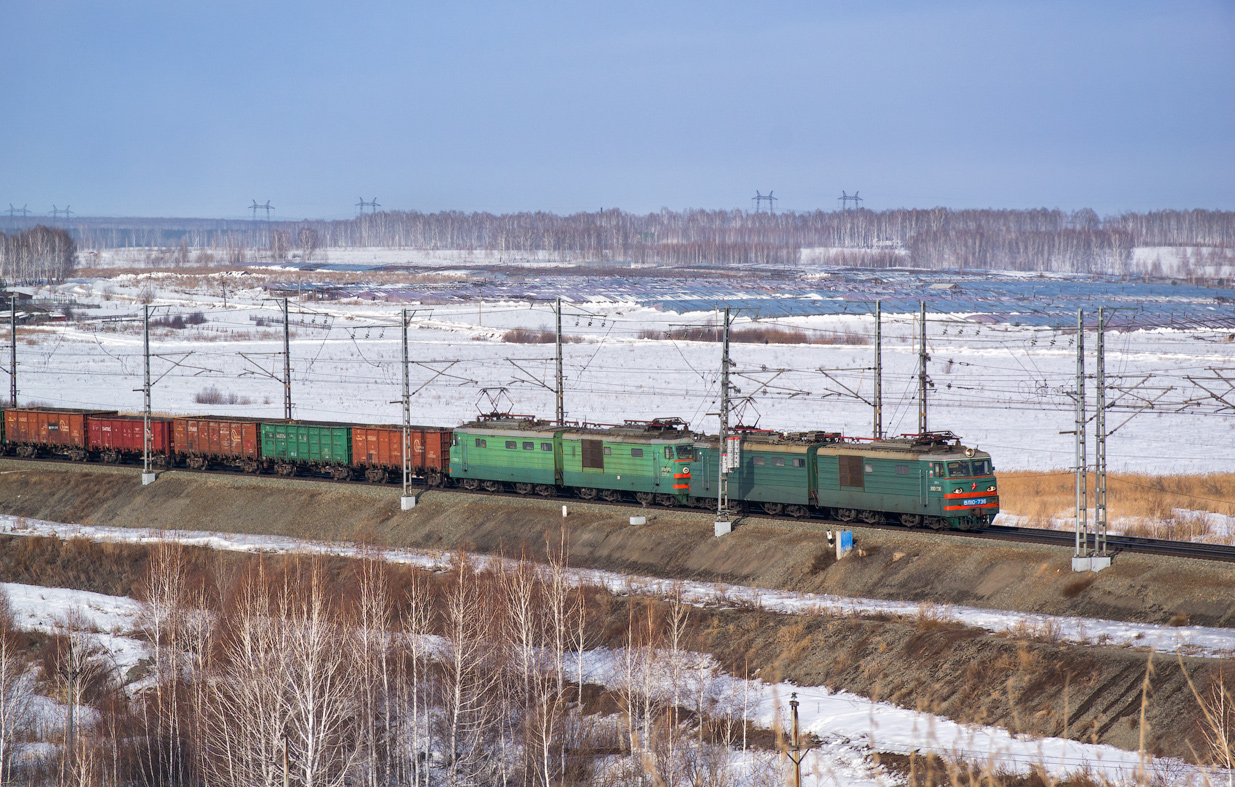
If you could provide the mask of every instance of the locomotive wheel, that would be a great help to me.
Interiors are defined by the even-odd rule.
[[[926,517],[926,525],[932,529],[938,530],[943,529],[947,526],[947,522],[944,518],[931,516],[932,517]]]
[[[516,492],[521,495],[529,495],[533,490],[533,485],[529,483],[517,482],[514,486]]]
[[[764,512],[772,516],[778,516],[782,514],[784,510],[784,505],[780,503],[770,502],[763,502],[761,506]]]
[[[900,514],[900,520],[902,524],[908,527],[919,527],[922,523],[922,516],[915,514]]]
[[[795,518],[804,518],[810,513],[806,506],[798,505],[790,505],[786,507],[786,513]]]
[[[468,478],[460,479],[460,484],[465,490],[472,491],[479,489],[480,483],[478,479]]]
[[[636,492],[635,497],[638,502],[644,505],[650,504],[654,499],[654,494],[645,492]]]
[[[440,472],[432,471],[426,476],[426,482],[429,487],[441,487],[444,483],[444,477]]]
[[[665,494],[656,494],[656,502],[663,507],[676,507],[678,503],[677,498],[671,495]]]
[[[882,524],[884,521],[884,517],[882,513],[874,511],[864,510],[860,512],[859,516],[862,521],[869,524]]]
[[[596,499],[598,492],[595,488],[580,488],[577,493],[581,499],[588,500],[592,500]]]
[[[543,497],[550,497],[555,496],[557,491],[555,487],[551,485],[542,484],[536,486],[535,490],[537,494]]]
[[[621,493],[619,490],[605,489],[600,491],[600,497],[607,502],[621,502]]]
[[[836,510],[836,518],[843,522],[850,522],[854,521],[857,515],[856,511],[852,509],[846,509],[842,508]]]
[[[502,487],[500,482],[492,480],[482,480],[482,486],[486,491],[493,492],[501,491]]]

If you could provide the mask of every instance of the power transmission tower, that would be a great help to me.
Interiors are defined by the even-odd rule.
[[[258,210],[261,206],[260,207],[254,198],[252,204],[248,206],[252,213],[252,221],[256,222],[256,215]]]
[[[562,299],[559,295],[556,300],[555,314],[556,318],[556,330],[555,334],[556,348],[556,421],[559,427],[564,425],[565,419],[564,399],[563,390],[564,385],[563,372],[562,316]]]
[[[290,358],[290,328],[288,299],[283,297],[282,301],[284,332],[284,386],[285,390],[284,397],[284,417],[288,420],[292,419],[291,369]]]
[[[774,197],[773,191],[769,191],[768,195],[763,195],[757,190],[756,195],[752,200],[756,202],[756,213],[760,212],[760,207],[763,202],[767,202],[769,207],[768,210],[769,213],[774,213],[774,203],[778,198]]]
[[[70,218],[73,213],[70,208],[70,206],[66,206],[66,208],[61,212],[66,219]]]
[[[60,211],[54,203],[53,205],[52,215],[53,219],[59,218]]]
[[[378,207],[380,206],[375,197],[372,201],[366,202],[362,196],[356,205],[359,209],[359,215],[363,216],[367,206],[370,210],[370,214],[375,214]]]
[[[842,211],[848,210],[848,204],[852,201],[854,210],[860,209],[860,203],[862,200],[856,190],[854,195],[848,195],[846,191],[842,191],[842,196],[837,199],[842,202]]]
[[[265,210],[266,214],[266,222],[269,223],[270,222],[271,214],[275,209],[271,204],[269,199],[265,204],[259,207]]]
[[[926,302],[921,300],[919,324],[920,332],[919,338],[918,369],[918,431],[920,436],[925,436],[928,432],[928,383],[927,366],[929,359],[926,340]]]
[[[881,320],[881,301],[877,300],[875,304],[875,333],[874,364],[873,378],[874,382],[873,401],[873,437],[877,440],[883,439],[882,411],[882,343]]]

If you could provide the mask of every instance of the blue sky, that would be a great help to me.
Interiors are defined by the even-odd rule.
[[[774,189],[781,209],[835,209],[841,190],[860,190],[867,207],[1093,207],[1101,213],[1173,207],[1235,209],[1235,2],[705,2],[168,3],[164,2],[41,2],[8,4],[0,14],[0,202],[43,212],[68,203],[82,215],[245,216],[250,199],[273,202],[277,218],[349,217],[361,195],[392,209],[505,211],[751,207],[754,191]]]

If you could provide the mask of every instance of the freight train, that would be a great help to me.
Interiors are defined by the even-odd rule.
[[[990,454],[966,447],[949,431],[870,441],[822,431],[787,433],[738,428],[722,444],[718,437],[695,433],[680,418],[628,421],[620,425],[560,424],[530,417],[493,414],[455,428],[412,426],[408,438],[410,474],[428,486],[617,502],[631,500],[647,505],[707,508],[715,505],[722,463],[726,467],[729,499],[741,509],[794,517],[822,516],[846,522],[885,523],[968,530],[989,526],[998,512],[998,489]],[[305,475],[382,483],[401,479],[404,447],[402,426],[255,419],[208,415],[151,417],[151,454],[153,468],[225,469],[290,476]],[[115,463],[142,460],[143,418],[111,411],[46,408],[4,409],[3,452],[29,458],[48,457]]]

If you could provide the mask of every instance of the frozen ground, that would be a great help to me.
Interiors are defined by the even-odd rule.
[[[737,679],[719,672],[708,656],[686,653],[678,656],[685,665],[671,677],[705,693],[712,703],[727,707],[764,727],[788,729],[790,696],[799,700],[802,731],[816,735],[822,743],[804,759],[804,772],[822,777],[824,782],[850,785],[887,783],[888,779],[868,764],[870,752],[935,753],[999,770],[1026,773],[1038,767],[1058,777],[1082,770],[1115,783],[1132,783],[1141,764],[1139,754],[1103,745],[1086,744],[1064,739],[1017,736],[997,727],[959,724],[945,718],[818,687]],[[19,628],[55,632],[68,611],[77,611],[97,629],[115,632],[97,635],[100,643],[111,655],[121,675],[146,654],[145,645],[133,637],[142,605],[129,598],[73,590],[2,583]],[[583,669],[585,680],[618,689],[624,684],[625,651],[594,650],[584,653]],[[668,665],[674,661],[665,653],[634,656],[652,660],[666,696],[670,693]],[[37,698],[44,727],[62,723],[63,707],[45,698]],[[1165,760],[1175,768],[1195,772],[1191,766]]]
[[[76,281],[36,292],[37,297],[75,300],[74,321],[35,328],[19,327],[18,380],[20,402],[139,411],[142,366],[139,300],[152,301],[155,319],[201,313],[203,322],[180,330],[157,326],[152,333],[153,407],[162,413],[218,412],[276,418],[283,413],[281,314],[263,285],[283,274],[257,270],[194,276],[155,273]],[[410,345],[413,422],[448,426],[491,409],[486,388],[515,413],[553,415],[553,345],[507,343],[501,339],[509,328],[551,329],[554,319],[550,305],[522,300],[417,305],[355,299],[291,304],[291,386],[295,418],[394,424],[400,419],[399,310],[411,309]],[[930,428],[951,430],[993,454],[1000,469],[1067,469],[1074,460],[1072,398],[1075,376],[1075,332],[1038,326],[1018,326],[954,312],[929,318]],[[1198,472],[1230,470],[1229,446],[1235,432],[1229,371],[1235,346],[1227,330],[1199,327],[1112,332],[1107,335],[1107,370],[1112,401],[1109,465],[1113,471]],[[715,431],[720,347],[717,343],[650,338],[686,325],[715,325],[717,310],[677,313],[608,290],[604,296],[568,301],[564,310],[565,401],[568,419],[604,423],[678,415],[700,430]],[[873,350],[869,344],[734,344],[733,371],[743,423],[779,430],[825,429],[870,436]],[[884,312],[884,428],[889,435],[917,431],[916,378],[913,314]],[[765,319],[752,327],[799,328],[806,337],[871,341],[874,322],[860,302],[846,313]],[[743,284],[709,294],[741,302]],[[215,392],[222,404],[198,403]],[[736,328],[753,326],[743,313]]]
[[[950,606],[764,589],[724,583],[687,582],[598,570],[571,569],[575,581],[603,588],[613,593],[677,599],[699,606],[763,609],[784,614],[868,616],[926,616],[991,631],[1093,644],[1147,648],[1161,653],[1230,658],[1235,655],[1235,629],[1194,626],[1172,626]],[[196,531],[165,531],[58,523],[0,515],[0,532],[113,542],[150,543],[171,539],[187,545],[221,550],[291,554],[323,554],[356,557],[366,554],[354,544],[305,540],[288,537]],[[376,551],[389,561],[435,571],[449,570],[453,560],[452,552],[384,548]],[[479,566],[504,560],[490,556],[474,555]]]

